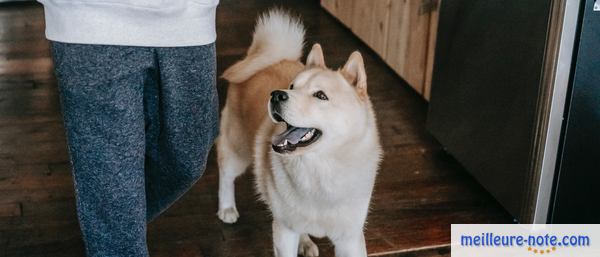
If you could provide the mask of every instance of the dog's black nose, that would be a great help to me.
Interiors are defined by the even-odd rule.
[[[274,90],[276,91],[271,92],[271,102],[274,103],[283,102],[287,100],[288,100],[289,97],[287,93],[283,91],[279,90]]]

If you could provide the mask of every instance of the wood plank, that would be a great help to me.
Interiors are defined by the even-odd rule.
[[[52,60],[46,56],[46,57],[27,59],[8,60],[4,61],[0,64],[0,75],[26,75],[36,73],[48,73],[52,72],[53,67]]]
[[[389,23],[386,53],[384,57],[385,61],[410,85],[421,95],[424,91],[424,86],[426,69],[427,53],[429,34],[430,14],[425,10],[423,10],[422,1],[411,0],[409,1],[392,1],[390,8]]]
[[[437,33],[439,18],[439,7],[441,3],[441,0],[434,0],[437,8],[431,12],[429,25],[429,29],[427,47],[427,59],[425,76],[424,89],[423,95],[425,99],[429,101],[431,94],[431,88],[433,72],[435,56],[436,41],[437,37]]]
[[[376,52],[379,56],[384,57],[386,56],[389,19],[390,15],[390,3],[399,1],[383,0],[354,0],[354,3],[351,28],[353,32]]]
[[[328,11],[342,23],[348,28],[352,28],[353,18],[354,2],[357,0],[322,0],[321,3],[322,7]]]
[[[11,217],[18,217],[22,215],[22,208],[20,203],[7,203],[3,204],[0,204],[0,218]]]

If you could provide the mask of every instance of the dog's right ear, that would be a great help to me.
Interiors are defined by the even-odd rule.
[[[317,44],[314,44],[309,54],[308,55],[306,62],[306,69],[314,68],[317,67],[322,68],[326,68],[322,49],[320,45],[321,44],[315,43]]]
[[[342,75],[346,78],[349,83],[366,96],[367,86],[367,81],[366,73],[363,58],[359,51],[354,51],[350,56],[348,60],[341,70]]]

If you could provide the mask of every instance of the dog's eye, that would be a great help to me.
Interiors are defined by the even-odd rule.
[[[294,84],[291,84],[289,87],[290,90],[293,90],[294,88]]]
[[[328,100],[328,98],[323,91],[318,91],[314,93],[313,96],[320,99],[321,100]]]

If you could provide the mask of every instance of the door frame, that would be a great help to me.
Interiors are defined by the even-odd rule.
[[[580,14],[581,0],[554,0],[552,3],[542,75],[540,86],[540,93],[537,100],[536,119],[534,130],[534,137],[531,158],[531,166],[525,201],[521,216],[521,223],[531,223],[542,224],[548,221],[550,205],[559,149],[565,111],[565,105],[569,89],[569,84],[572,74],[572,62]]]

